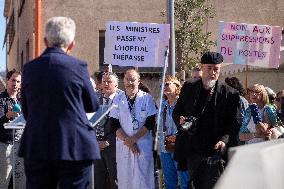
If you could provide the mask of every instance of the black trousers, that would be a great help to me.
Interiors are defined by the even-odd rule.
[[[106,189],[110,188],[113,189],[117,189],[117,170],[115,154],[115,146],[111,146],[101,151],[101,159],[97,160],[94,161],[94,177],[95,189]]]
[[[207,157],[202,155],[198,154],[191,153],[187,158],[187,163],[188,169],[192,179],[190,185],[189,189],[212,189],[216,183],[221,174],[221,171],[215,165],[211,166],[206,163]]]
[[[88,187],[91,176],[92,165],[93,161],[89,160],[79,161],[66,161],[62,160],[52,161],[44,161],[26,160],[25,158],[24,163],[26,178],[26,189],[85,189]]]

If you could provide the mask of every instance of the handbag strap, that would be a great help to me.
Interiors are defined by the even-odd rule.
[[[284,125],[282,121],[279,117],[280,116],[276,115],[276,124],[279,123],[280,123],[280,126],[283,127],[284,127]]]
[[[163,111],[163,133],[165,134],[167,131],[166,123],[166,119],[167,115],[166,117],[167,111],[167,105],[165,105],[165,107]]]
[[[204,113],[206,108],[208,104],[211,100],[215,89],[216,83],[210,90],[210,91],[206,99],[206,101],[202,110],[200,114],[197,118],[197,119],[201,118]]]

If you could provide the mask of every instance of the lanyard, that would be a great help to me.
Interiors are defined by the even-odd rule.
[[[125,93],[127,100],[128,104],[128,108],[129,108],[132,120],[133,128],[133,130],[137,130],[139,127],[139,123],[136,117],[135,112],[135,106],[136,94],[133,100],[129,99],[129,98]]]
[[[215,89],[216,83],[210,90],[210,91],[206,99],[206,101],[202,110],[199,116],[199,118],[203,115],[206,107],[211,100]]]

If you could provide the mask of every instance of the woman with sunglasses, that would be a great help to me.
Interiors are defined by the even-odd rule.
[[[264,141],[270,137],[272,133],[269,129],[276,125],[276,113],[275,109],[271,108],[269,105],[269,98],[266,90],[264,86],[259,84],[256,84],[251,87],[248,90],[249,99],[248,100],[250,104],[248,108],[246,109],[244,118],[240,130],[239,137],[240,141],[244,141],[247,144],[255,143]]]
[[[177,166],[177,162],[173,158],[175,136],[177,132],[177,128],[172,118],[172,113],[180,93],[181,85],[177,78],[171,76],[167,76],[165,80],[164,93],[164,98],[162,106],[160,124],[161,125],[159,134],[160,148],[160,158],[164,176],[165,186],[166,189],[174,189],[178,188],[178,184],[180,183],[180,189],[187,189],[189,181],[189,176],[187,171],[178,171]],[[178,182],[178,178],[181,180]],[[165,141],[166,137],[168,139]]]

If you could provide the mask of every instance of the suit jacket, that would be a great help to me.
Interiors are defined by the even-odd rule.
[[[116,158],[116,134],[111,124],[110,118],[108,114],[102,122],[104,124],[100,126],[104,127],[103,128],[104,136],[102,140],[107,141],[110,145],[103,150],[104,151],[108,150],[107,156],[108,154],[109,158]],[[110,101],[109,105],[112,105],[113,103],[114,98],[119,95],[119,94],[123,92],[123,91],[119,89],[118,88],[113,97]],[[100,104],[103,105],[103,97],[101,96]]]
[[[97,98],[92,87],[87,69],[87,64],[84,62],[68,55],[58,47],[47,48],[41,56],[24,65],[21,96],[22,94],[22,108],[24,116],[27,122],[21,141],[19,152],[19,156],[31,160],[69,160],[73,161],[82,160],[92,160],[100,157],[99,149],[96,139],[95,131],[91,128],[88,120],[86,116],[86,112],[93,112],[97,110],[98,106]]]
[[[239,95],[237,91],[229,86],[228,85],[217,82],[216,87],[211,100],[213,100],[213,105],[214,123],[208,123],[213,129],[213,133],[210,134],[214,140],[215,145],[220,140],[224,142],[228,147],[233,146],[237,144],[238,130],[239,132],[240,125],[237,119],[237,113],[239,106]],[[183,86],[181,90],[180,96],[173,112],[173,119],[178,128],[182,127],[179,123],[180,116],[184,116],[187,117],[191,116],[195,116],[197,104],[202,85],[202,80],[201,79],[191,82],[186,82]],[[182,146],[177,146],[176,157],[180,155],[184,157],[191,153],[188,149],[189,149],[191,145],[198,145],[198,143],[192,143],[189,136],[182,134],[176,139],[184,142],[177,142],[177,144]],[[198,141],[202,142],[204,139],[196,140],[194,142]],[[208,149],[208,153],[213,150]],[[184,150],[188,152],[184,154]],[[197,127],[198,130],[198,124]]]

